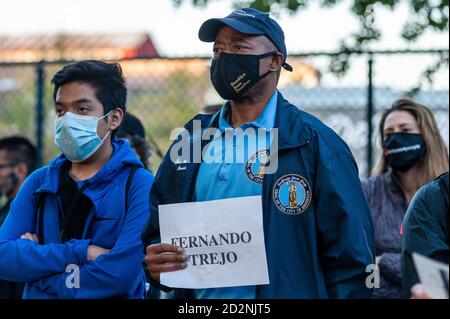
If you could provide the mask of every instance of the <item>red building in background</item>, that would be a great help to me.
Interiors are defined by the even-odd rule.
[[[149,34],[145,33],[125,33],[123,34],[68,34],[46,35],[30,35],[0,36],[0,62],[34,62],[42,60],[50,61],[65,60],[98,59],[101,60],[116,60],[136,58],[150,58],[159,57],[159,54]]]

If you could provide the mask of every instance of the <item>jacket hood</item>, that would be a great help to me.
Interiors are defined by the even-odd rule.
[[[143,167],[143,165],[128,142],[124,139],[114,139],[112,143],[113,147],[113,154],[106,164],[92,177],[86,180],[89,183],[90,187],[96,187],[103,183],[109,183],[121,172],[124,167],[133,166]],[[46,172],[42,182],[42,186],[36,191],[39,192],[45,191],[48,192],[57,193],[59,182],[59,173],[62,165],[68,160],[64,154],[62,154],[51,161],[46,168]]]

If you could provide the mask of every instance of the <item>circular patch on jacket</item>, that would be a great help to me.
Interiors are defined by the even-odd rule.
[[[273,188],[273,200],[276,207],[283,213],[289,215],[297,215],[301,214],[307,210],[311,202],[312,195],[310,186],[306,179],[303,176],[295,174],[287,174],[278,179]]]
[[[264,171],[269,160],[269,156],[268,150],[260,150],[249,158],[246,164],[245,168],[247,177],[253,182],[262,184],[264,176]]]

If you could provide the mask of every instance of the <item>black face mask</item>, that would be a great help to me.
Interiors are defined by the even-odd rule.
[[[403,133],[393,133],[388,135],[384,143],[384,155],[389,166],[396,171],[407,171],[423,158],[426,152],[426,145],[421,134]]]
[[[245,93],[257,83],[271,72],[270,71],[262,75],[259,74],[260,68],[260,59],[270,56],[273,56],[277,52],[270,52],[262,55],[250,55],[238,54],[220,53],[219,57],[212,60],[210,71],[210,75],[213,86],[222,98],[226,100],[235,100]]]

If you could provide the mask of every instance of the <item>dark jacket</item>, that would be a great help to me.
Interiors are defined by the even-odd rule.
[[[433,181],[427,184],[417,191],[410,204],[403,224],[402,253],[403,295],[406,299],[410,297],[410,290],[413,285],[419,282],[413,261],[411,253],[416,252],[428,257],[449,264],[449,174],[445,173]]]
[[[279,94],[277,104],[275,127],[279,129],[278,166],[276,173],[264,175],[262,195],[263,223],[270,284],[257,286],[256,298],[370,298],[371,290],[366,287],[365,282],[367,276],[366,267],[374,261],[373,225],[368,205],[362,190],[355,161],[347,145],[329,128],[317,119],[293,106]],[[196,178],[200,164],[172,162],[169,150],[159,168],[151,194],[151,217],[143,235],[143,241],[146,246],[151,243],[160,241],[158,213],[158,205],[165,204],[195,201],[195,192]],[[282,176],[294,175],[300,176],[308,183],[312,195],[311,202],[302,213],[289,215],[281,212],[276,205],[276,184]],[[194,118],[202,121],[201,127],[218,127],[218,113],[211,115],[201,115]],[[192,121],[185,126],[190,133],[192,146],[199,134],[192,134]]]
[[[362,182],[363,189],[371,209],[375,230],[375,242],[376,256],[382,256],[379,263],[380,275],[380,287],[373,290],[372,298],[376,299],[385,298],[400,298],[401,294],[401,264],[400,260],[401,246],[401,226],[408,206],[403,192],[396,180],[391,170],[381,175],[368,178]]]

